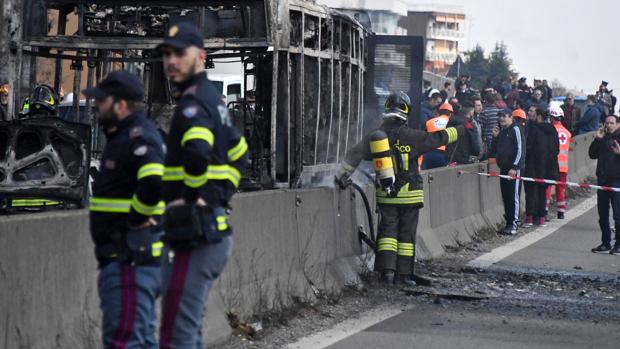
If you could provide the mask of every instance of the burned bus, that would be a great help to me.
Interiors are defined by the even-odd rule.
[[[177,21],[191,21],[199,27],[204,35],[204,45],[208,52],[207,75],[222,76],[222,91],[237,127],[242,130],[250,146],[251,167],[244,175],[242,189],[296,188],[311,185],[334,171],[348,147],[359,141],[365,132],[378,123],[380,106],[390,90],[402,90],[418,97],[421,93],[423,54],[421,38],[377,36],[352,16],[308,1],[294,0],[235,0],[175,1],[158,0],[125,2],[116,0],[87,1],[71,0],[29,0],[24,2],[29,19],[25,23],[18,56],[29,66],[31,88],[38,82],[36,77],[45,76],[58,92],[64,86],[73,86],[72,121],[90,124],[97,135],[94,114],[89,101],[80,100],[80,90],[95,84],[111,70],[127,69],[141,75],[147,89],[146,101],[150,115],[165,132],[174,108],[170,84],[164,77],[161,58],[154,49],[161,40],[166,29]],[[10,147],[19,147],[19,132],[11,132],[1,152],[12,153]],[[99,140],[88,147],[95,159],[102,146],[102,137],[92,137]],[[3,177],[11,177],[18,168],[9,168]],[[0,180],[0,193],[6,192],[6,185]],[[26,187],[45,182],[25,181]],[[13,82],[18,90],[22,80]]]

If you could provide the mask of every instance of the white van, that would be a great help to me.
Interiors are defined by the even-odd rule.
[[[207,75],[209,80],[213,82],[216,87],[221,94],[222,95],[226,96],[226,103],[234,102],[238,101],[243,100],[244,96],[244,84],[243,77],[239,75],[229,74],[222,74],[208,73]]]

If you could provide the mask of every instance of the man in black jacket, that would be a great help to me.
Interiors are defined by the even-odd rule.
[[[500,169],[500,174],[512,176],[521,176],[520,172],[524,167],[524,163],[526,154],[524,133],[520,123],[514,122],[514,118],[525,119],[525,114],[523,110],[517,109],[510,115],[502,113],[499,119],[499,123],[501,130],[497,127],[493,129],[493,139],[490,156],[496,158],[497,164]],[[506,226],[501,233],[509,235],[515,235],[518,228],[519,218],[521,182],[519,179],[508,179],[500,178],[500,184],[505,214]]]
[[[475,163],[480,153],[480,145],[478,141],[478,133],[472,122],[472,118],[474,113],[474,107],[471,101],[466,101],[462,106],[459,114],[453,116],[448,123],[448,127],[464,126],[465,130],[465,135],[456,142],[448,145],[447,148],[447,157],[448,163],[466,164]]]
[[[609,115],[605,120],[605,127],[598,130],[596,137],[589,149],[589,156],[593,159],[598,159],[596,172],[598,184],[603,186],[620,187],[620,137],[619,118],[613,115]],[[620,255],[620,193],[616,192],[599,190],[597,193],[597,204],[599,216],[599,223],[602,234],[602,244],[591,250],[595,253],[610,253],[616,255]],[[609,221],[609,211],[610,203],[613,211],[613,217],[615,225],[615,245],[611,249],[611,229]]]
[[[541,106],[531,106],[528,113],[528,122],[526,126],[527,145],[524,176],[529,177],[555,180],[559,180],[559,166],[557,161],[557,157],[559,153],[559,142],[557,132],[554,126],[543,119],[546,112]],[[545,196],[547,184],[543,183],[529,182],[525,182],[526,206],[526,218],[524,227],[531,226],[535,223],[540,226],[545,226],[546,206],[546,196]]]

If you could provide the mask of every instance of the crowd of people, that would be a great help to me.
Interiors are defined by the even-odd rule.
[[[550,104],[554,95],[553,90],[545,79],[535,79],[532,87],[527,84],[527,78],[523,77],[511,83],[505,82],[494,84],[491,80],[480,90],[473,88],[470,83],[471,78],[464,74],[455,83],[454,89],[451,82],[446,82],[442,91],[430,87],[424,90],[421,112],[417,125],[421,130],[434,131],[436,123],[447,117],[451,123],[464,124],[468,130],[469,136],[465,143],[441,153],[442,150],[428,155],[431,159],[423,161],[423,169],[430,169],[444,166],[449,163],[464,164],[487,159],[493,138],[493,130],[498,124],[500,116],[510,114],[518,108],[529,114],[531,107],[539,108],[546,120],[550,122],[548,115]],[[585,110],[576,105],[575,94],[567,93],[560,102],[563,113],[561,124],[574,135],[595,131],[603,124],[606,116],[614,113],[616,100],[606,81],[602,81],[597,92],[586,97]],[[459,154],[455,155],[456,150]]]
[[[598,184],[606,186],[620,187],[620,169],[616,156],[620,154],[620,129],[617,124],[620,119],[614,115],[616,100],[606,81],[601,82],[597,92],[586,97],[584,111],[577,105],[575,94],[569,93],[554,100],[554,92],[545,79],[535,79],[532,86],[527,85],[527,78],[523,77],[511,83],[504,81],[497,83],[489,81],[479,90],[471,87],[471,77],[464,75],[457,80],[453,89],[451,82],[445,82],[443,90],[429,88],[424,91],[421,112],[417,127],[422,131],[435,132],[453,126],[464,125],[465,135],[456,142],[424,154],[421,169],[432,169],[449,165],[468,164],[488,159],[490,163],[496,163],[502,174],[513,178],[501,178],[501,191],[505,210],[506,226],[500,233],[511,235],[517,234],[519,227],[546,226],[552,195],[552,186],[542,183],[520,180],[521,177],[541,178],[566,182],[568,173],[568,161],[571,138],[575,135],[596,131],[597,135],[590,150],[590,156],[594,159],[599,159],[597,169]],[[602,243],[591,251],[620,255],[620,192],[598,191],[598,203]],[[566,207],[565,185],[557,184],[555,196],[557,219],[564,219]],[[616,243],[612,246],[611,240],[612,230],[609,224],[609,210],[611,206],[616,227]],[[525,188],[525,221],[520,221],[521,186]]]

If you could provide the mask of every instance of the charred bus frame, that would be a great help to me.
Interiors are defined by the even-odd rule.
[[[211,60],[227,57],[241,58],[246,82],[249,75],[255,76],[255,100],[244,100],[238,106],[230,105],[252,148],[252,171],[246,175],[261,188],[298,187],[334,170],[348,147],[360,140],[364,132],[364,102],[369,31],[354,19],[336,11],[307,1],[291,0],[172,1],[168,0],[135,1],[129,6],[124,1],[112,0],[93,1],[79,0],[29,0],[25,6],[43,5],[46,11],[57,10],[59,20],[58,31],[52,35],[38,30],[26,29],[22,40],[16,44],[20,56],[30,56],[35,68],[37,57],[54,59],[54,86],[57,90],[62,84],[62,60],[71,60],[74,72],[74,114],[79,118],[79,90],[81,83],[83,64],[87,63],[87,86],[92,86],[112,68],[111,64],[138,63],[143,69],[143,78],[147,87],[149,108],[163,99],[170,102],[169,86],[163,77],[160,60],[153,49],[162,38],[143,33],[124,33],[117,28],[119,16],[131,6],[137,19],[140,11],[170,10],[179,17],[188,13],[206,34],[204,44]],[[66,34],[66,17],[72,13],[77,14],[78,26],[76,33]],[[223,33],[209,24],[210,19],[227,20],[232,29],[230,33]],[[104,32],[94,33],[87,23],[97,16],[104,18]],[[98,6],[104,12],[93,17],[91,11]],[[173,15],[164,15],[169,21]],[[246,83],[246,96],[249,89]]]

